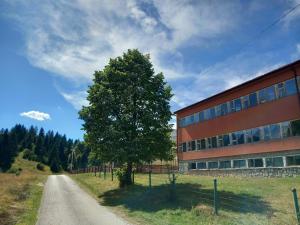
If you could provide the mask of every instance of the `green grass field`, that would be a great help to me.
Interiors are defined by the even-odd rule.
[[[135,176],[135,185],[124,189],[119,189],[117,181],[112,182],[109,173],[105,179],[96,177],[92,174],[78,174],[72,176],[80,185],[96,197],[102,205],[110,207],[115,212],[135,224],[158,224],[162,225],[171,224],[247,224],[281,224],[283,225],[296,224],[291,188],[295,187],[300,191],[300,177],[294,178],[252,178],[230,177],[222,177],[218,178],[218,194],[220,202],[220,208],[218,216],[213,215],[213,177],[196,176],[188,175],[181,175],[177,176],[176,194],[177,199],[172,201],[168,198],[171,186],[167,185],[169,177],[165,174],[159,175],[152,175],[152,190],[148,189],[148,175],[144,174],[139,174]]]
[[[36,162],[29,161],[22,159],[20,155],[16,160],[12,167],[13,169],[18,170],[20,167],[22,170],[18,176],[14,173],[0,173],[0,225],[10,225],[14,224],[21,225],[33,225],[36,223],[37,215],[43,191],[43,185],[46,180],[47,176],[50,172],[49,168],[45,166],[45,171],[41,171],[36,169]]]

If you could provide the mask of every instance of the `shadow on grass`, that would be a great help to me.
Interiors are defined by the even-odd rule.
[[[179,182],[176,186],[176,199],[171,201],[169,197],[170,195],[170,186],[166,184],[152,187],[150,191],[148,187],[137,184],[123,189],[118,189],[107,191],[97,197],[102,198],[101,205],[114,206],[122,205],[129,210],[136,211],[155,212],[164,209],[170,209],[174,210],[179,209],[190,210],[197,206],[202,205],[213,207],[213,197],[214,189],[204,189],[198,184],[187,183],[183,184]],[[269,204],[263,200],[260,196],[256,196],[247,194],[236,194],[232,192],[222,191],[218,191],[219,206],[222,210],[243,213],[254,213],[271,215],[273,214],[273,210]]]

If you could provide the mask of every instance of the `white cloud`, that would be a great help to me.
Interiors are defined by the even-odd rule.
[[[83,107],[81,106],[87,106],[89,104],[86,98],[87,97],[87,93],[83,91],[78,91],[80,92],[76,92],[70,93],[60,92],[61,94],[65,99],[67,101],[71,104],[72,104],[75,109],[79,110]]]
[[[37,111],[27,111],[29,112],[24,112],[20,113],[20,116],[25,117],[26,117],[36,120],[40,121],[49,120],[51,119],[50,115],[46,113]]]

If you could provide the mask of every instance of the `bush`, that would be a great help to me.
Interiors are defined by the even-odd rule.
[[[37,161],[37,157],[33,151],[33,150],[28,149],[24,149],[23,154],[23,158],[29,160],[33,161]]]
[[[119,187],[123,187],[126,186],[126,169],[122,168],[118,168],[114,170],[115,172],[115,174],[117,178],[119,181]]]
[[[44,171],[45,170],[45,166],[41,163],[38,163],[36,166],[37,169],[41,171]]]
[[[10,168],[7,172],[9,173],[13,173],[17,175],[15,176],[19,176],[22,170],[22,168],[19,168],[14,167]]]
[[[51,171],[54,173],[58,173],[62,171],[62,169],[61,165],[60,165],[55,161],[53,161],[50,166]]]

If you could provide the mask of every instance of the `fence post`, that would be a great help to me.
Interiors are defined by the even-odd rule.
[[[214,182],[214,214],[217,215],[218,215],[218,203],[217,188],[217,180],[215,177]]]
[[[104,179],[106,179],[106,164],[104,167]]]
[[[297,193],[296,188],[293,188],[292,190],[294,202],[296,216],[298,224],[300,224],[300,216],[299,207]]]
[[[111,168],[111,179],[113,182],[114,177],[113,168]]]
[[[132,174],[132,184],[134,184],[134,174],[135,176],[134,172],[135,173],[133,169]]]
[[[149,170],[149,187],[151,190],[151,170]]]

